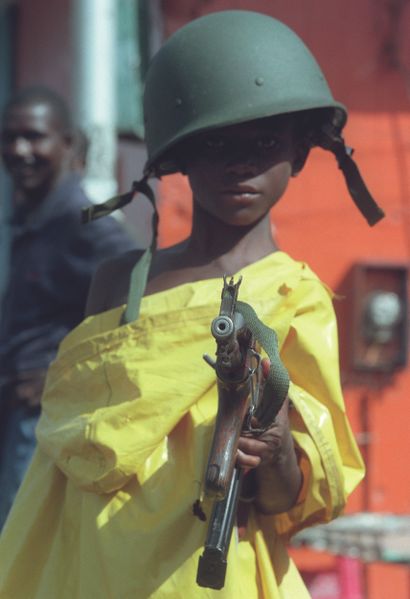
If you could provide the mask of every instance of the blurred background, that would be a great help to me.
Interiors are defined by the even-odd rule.
[[[349,119],[345,132],[346,143],[355,149],[355,159],[368,186],[387,217],[371,230],[351,202],[332,154],[314,149],[302,174],[292,181],[286,197],[272,212],[272,226],[280,247],[296,259],[304,259],[337,294],[335,304],[339,319],[342,376],[348,413],[367,466],[367,478],[350,499],[346,515],[333,526],[319,527],[295,540],[291,551],[315,599],[385,599],[393,592],[396,599],[410,598],[410,432],[409,428],[408,309],[410,235],[410,0],[161,0],[0,0],[0,109],[14,90],[33,84],[44,84],[66,97],[78,126],[87,135],[89,146],[84,185],[94,201],[103,201],[118,191],[127,191],[134,179],[140,178],[145,159],[141,97],[147,64],[164,39],[188,21],[209,12],[235,8],[261,11],[284,21],[302,37],[320,63],[336,99],[348,106]],[[189,234],[190,198],[184,176],[174,175],[155,183],[161,216],[160,244],[165,247]],[[7,220],[11,203],[11,183],[0,166],[0,291],[7,280],[8,248]],[[147,242],[148,216],[138,200],[125,209],[125,217],[143,246]]]

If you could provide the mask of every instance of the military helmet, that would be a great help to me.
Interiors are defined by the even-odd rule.
[[[258,119],[293,113],[305,113],[309,122],[305,130],[310,134],[310,146],[317,145],[333,153],[342,172],[351,198],[371,226],[385,216],[369,192],[352,157],[353,150],[345,145],[341,133],[347,119],[347,109],[334,99],[318,63],[300,38],[284,24],[272,17],[250,11],[230,10],[210,14],[190,22],[171,36],[154,57],[147,72],[144,96],[145,137],[148,155],[143,178],[134,182],[131,191],[108,200],[103,204],[93,206],[84,211],[83,218],[85,222],[109,213],[131,201],[137,191],[146,195],[155,206],[155,198],[147,180],[151,175],[158,176],[179,171],[177,146],[189,137],[201,132]],[[154,210],[154,229],[156,232],[157,214]]]
[[[341,132],[348,116],[345,107],[334,99],[318,63],[301,39],[288,26],[269,16],[251,11],[231,10],[213,13],[192,21],[170,37],[155,56],[147,72],[144,99],[145,132],[148,157],[145,172],[159,175],[174,172],[179,169],[170,151],[180,142],[194,134],[215,128],[291,112],[322,108],[329,108],[329,122]]]

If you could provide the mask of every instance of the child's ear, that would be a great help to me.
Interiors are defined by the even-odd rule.
[[[292,177],[296,177],[303,168],[305,164],[309,154],[311,148],[310,144],[306,141],[300,141],[296,146],[295,152],[295,156],[293,161],[292,170]]]

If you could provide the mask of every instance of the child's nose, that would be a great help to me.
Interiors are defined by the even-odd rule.
[[[243,155],[227,161],[225,168],[227,172],[231,174],[244,175],[248,174],[253,175],[256,173],[257,169],[256,161],[252,157]]]

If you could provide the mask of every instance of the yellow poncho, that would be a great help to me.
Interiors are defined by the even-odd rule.
[[[198,557],[202,552],[207,525],[192,514],[192,505],[199,496],[217,404],[215,374],[202,360],[202,354],[216,351],[209,324],[219,311],[221,279],[185,284],[143,299],[140,320],[120,327],[121,308],[88,318],[63,340],[57,359],[50,368],[43,403],[43,413],[37,430],[39,446],[0,540],[0,598],[5,599],[131,599],[158,598],[302,599],[309,596],[284,546],[287,537],[305,526],[330,520],[341,511],[347,496],[363,477],[362,463],[345,415],[338,374],[337,332],[330,294],[308,267],[279,252],[243,269],[240,299],[251,303],[260,319],[277,331],[283,360],[291,376],[290,396],[295,407],[291,411],[292,432],[300,451],[304,483],[298,504],[289,513],[264,517],[251,509],[246,536],[240,540],[233,535],[224,590],[215,591],[198,587],[195,582]],[[204,510],[211,511],[205,500]]]

